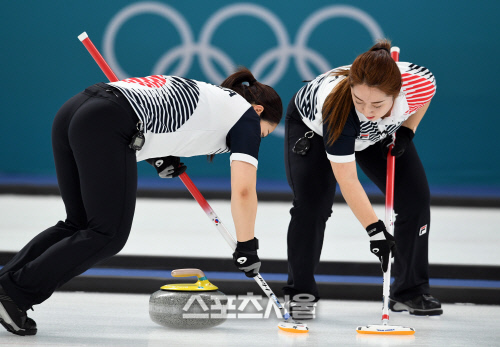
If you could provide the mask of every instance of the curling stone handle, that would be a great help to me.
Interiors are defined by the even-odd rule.
[[[171,275],[174,277],[188,277],[195,276],[199,278],[201,278],[205,277],[205,275],[203,271],[199,269],[191,268],[187,268],[189,269],[180,269],[172,270]]]

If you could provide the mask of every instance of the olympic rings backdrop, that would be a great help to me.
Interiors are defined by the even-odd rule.
[[[251,69],[259,80],[274,87],[281,96],[285,109],[294,93],[308,80],[333,67],[350,64],[357,55],[367,50],[377,39],[386,37],[401,48],[401,60],[428,67],[437,77],[437,93],[414,139],[425,167],[431,186],[482,187],[500,189],[500,158],[497,132],[500,127],[496,93],[500,69],[498,64],[500,31],[495,14],[500,13],[500,2],[441,1],[423,0],[416,2],[377,2],[362,0],[356,2],[275,0],[271,1],[104,1],[91,0],[83,2],[33,1],[3,2],[1,27],[2,105],[1,119],[2,139],[0,177],[55,177],[50,138],[52,120],[59,107],[69,98],[88,86],[106,79],[76,37],[85,30],[120,78],[162,74],[178,75],[218,84],[238,66],[243,65]],[[283,154],[283,122],[273,135],[263,140],[259,160],[259,179],[286,183]],[[228,179],[229,171],[228,154],[218,156],[211,165],[202,157],[185,159],[191,178]],[[155,177],[155,172],[149,165],[140,163],[138,168],[141,178]]]

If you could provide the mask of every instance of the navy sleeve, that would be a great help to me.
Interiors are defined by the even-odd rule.
[[[358,118],[354,111],[354,106],[350,113],[340,136],[332,145],[328,145],[328,141],[330,133],[326,124],[323,122],[323,138],[328,159],[333,162],[340,163],[355,161],[355,142],[360,133],[360,123]]]
[[[247,162],[257,167],[258,161],[258,155],[261,139],[260,118],[251,106],[241,117],[230,130],[226,139],[227,144],[231,151],[231,155],[230,159],[232,163],[233,160],[243,161]]]

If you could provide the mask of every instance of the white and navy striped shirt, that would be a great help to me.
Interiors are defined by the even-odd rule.
[[[331,70],[317,77],[299,90],[295,98],[295,104],[305,124],[317,134],[324,137],[325,149],[329,160],[340,163],[355,161],[355,151],[360,151],[388,136],[393,134],[402,124],[407,119],[419,109],[432,99],[436,90],[436,84],[434,76],[427,68],[406,62],[397,62],[402,78],[402,88],[400,94],[395,100],[390,116],[371,122],[353,107],[342,133],[332,146],[327,145],[328,135],[328,129],[322,121],[322,111],[323,105],[328,95],[345,76],[335,76],[330,74],[334,71],[340,69],[349,69],[351,66],[345,66]]]
[[[142,149],[137,152],[137,160],[169,156],[188,157],[200,155],[207,155],[223,153],[231,151],[230,161],[237,160],[248,162],[257,167],[260,141],[260,119],[252,107],[245,99],[235,92],[229,89],[202,82],[175,76],[156,75],[142,78],[130,78],[108,84],[117,88],[127,99],[133,108],[144,127],[145,143]]]

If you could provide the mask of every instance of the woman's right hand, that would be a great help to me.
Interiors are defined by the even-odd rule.
[[[396,245],[395,238],[390,234],[388,233],[384,224],[380,219],[378,222],[369,225],[366,229],[367,232],[370,237],[370,251],[379,258],[382,267],[383,273],[387,271],[389,262],[390,260],[389,256],[392,252],[392,258]]]
[[[171,156],[165,156],[167,157],[155,158],[145,160],[156,169],[160,178],[172,178],[177,177],[186,171],[187,167],[181,162],[179,157]]]

